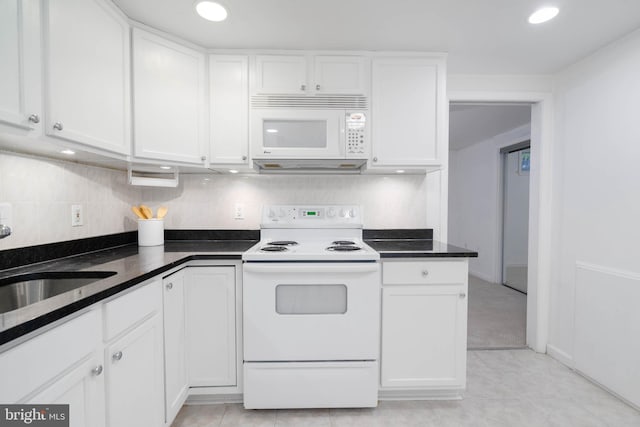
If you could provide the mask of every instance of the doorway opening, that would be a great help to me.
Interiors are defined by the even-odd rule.
[[[469,288],[468,349],[490,349],[523,348],[527,346],[527,293],[514,289],[527,283],[529,195],[528,175],[531,158],[530,144],[532,103],[474,103],[452,102],[450,106],[450,124],[448,233],[449,243],[479,252],[478,258],[469,260]]]

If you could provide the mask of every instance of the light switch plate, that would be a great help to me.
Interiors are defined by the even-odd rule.
[[[81,226],[83,225],[83,210],[82,205],[72,205],[71,208],[71,225],[72,227]]]
[[[244,205],[239,203],[236,203],[234,207],[234,219],[241,220],[245,219],[244,218]]]

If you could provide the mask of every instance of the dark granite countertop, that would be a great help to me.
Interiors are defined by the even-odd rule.
[[[366,243],[379,253],[381,258],[404,258],[433,257],[437,258],[452,257],[477,257],[479,253],[462,248],[444,243],[433,239],[433,229],[366,229],[362,232]]]
[[[194,260],[223,260],[240,261],[242,253],[255,244],[258,240],[227,240],[167,241],[164,246],[140,247],[135,243],[108,249],[23,266],[0,271],[0,285],[7,282],[10,276],[43,272],[93,271],[113,271],[115,275],[97,281],[72,291],[66,292],[16,310],[0,314],[0,346],[57,320],[116,294],[184,263]]]
[[[365,242],[380,254],[381,259],[390,258],[400,258],[429,257],[433,258],[454,257],[477,257],[479,253],[462,248],[437,241],[428,239],[375,239],[373,240],[365,240]]]
[[[108,271],[117,273],[76,289],[0,315],[0,348],[6,344],[76,312],[192,260],[220,260],[241,261],[242,253],[259,241],[259,230],[166,230],[165,235],[165,246],[140,247],[136,244],[137,236],[132,232],[113,235],[4,251],[0,264],[0,285],[8,283],[10,276],[47,272]],[[363,234],[366,243],[380,253],[381,258],[462,257],[478,257],[476,252],[432,240],[433,232],[429,229],[364,229]]]

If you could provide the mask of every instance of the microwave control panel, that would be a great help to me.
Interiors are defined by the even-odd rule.
[[[361,112],[346,112],[346,151],[347,157],[362,157],[366,154],[366,115]]]

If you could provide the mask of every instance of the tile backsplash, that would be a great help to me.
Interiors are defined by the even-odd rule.
[[[0,203],[11,203],[13,211],[12,235],[0,241],[0,250],[135,230],[137,226],[135,217],[130,208],[133,204],[146,203],[155,210],[160,206],[167,206],[169,211],[165,219],[165,229],[259,229],[261,207],[265,204],[358,204],[363,207],[365,228],[421,228],[426,226],[427,189],[424,175],[381,176],[367,175],[346,176],[342,175],[256,175],[244,176],[205,174],[181,175],[178,188],[133,187],[127,184],[126,172],[68,162],[0,152]],[[74,203],[82,205],[85,225],[71,228],[71,207]],[[245,216],[244,220],[233,219],[235,204],[243,204]]]

